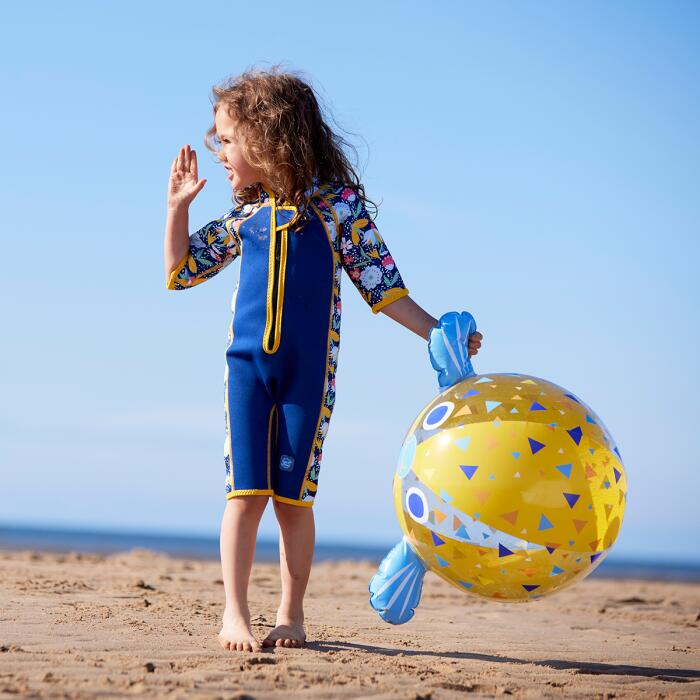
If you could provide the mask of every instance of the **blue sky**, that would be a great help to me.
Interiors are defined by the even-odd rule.
[[[185,142],[196,148],[206,185],[189,210],[192,231],[229,209],[230,185],[202,142],[211,121],[210,87],[250,67],[282,64],[307,76],[360,153],[360,171],[369,196],[381,205],[377,223],[416,302],[436,317],[451,309],[471,310],[485,339],[474,366],[478,373],[521,372],[549,379],[580,395],[601,416],[622,450],[630,481],[628,508],[616,549],[622,555],[700,558],[694,536],[700,529],[697,458],[700,441],[696,418],[698,323],[698,164],[700,160],[700,7],[696,2],[356,3],[333,5],[310,3],[208,3],[205,10],[188,3],[16,3],[5,8],[5,38],[0,49],[5,107],[0,114],[5,166],[0,172],[4,271],[0,428],[0,520],[27,524],[91,526],[217,534],[223,509],[223,369],[230,299],[239,272],[238,262],[196,289],[174,293],[163,286],[162,245],[169,164]],[[390,479],[409,423],[438,390],[424,340],[381,314],[374,317],[344,273],[342,334],[336,403],[324,451],[316,506],[317,539],[391,543],[401,535],[393,513]],[[277,536],[271,505],[262,520],[261,536]]]

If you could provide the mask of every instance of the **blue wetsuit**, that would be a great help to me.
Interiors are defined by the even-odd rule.
[[[374,313],[409,292],[384,242],[353,187],[313,180],[311,204],[303,216],[303,230],[291,232],[288,227],[297,207],[277,203],[274,193],[258,184],[258,202],[238,205],[190,236],[190,249],[168,278],[167,289],[186,290],[217,274],[237,257],[241,256],[240,280],[233,294],[226,356],[224,405],[226,432],[224,449],[226,498],[248,494],[267,494],[279,501],[311,507],[317,491],[322,449],[335,399],[335,380],[340,338],[341,302],[339,297],[342,267]]]

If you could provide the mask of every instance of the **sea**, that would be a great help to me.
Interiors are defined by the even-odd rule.
[[[137,548],[162,552],[175,557],[186,557],[205,560],[219,560],[219,535],[205,536],[123,532],[116,530],[78,529],[34,527],[24,525],[0,524],[0,550],[28,550],[66,553],[71,552],[112,554]],[[596,569],[591,572],[590,577],[695,582],[700,582],[700,563],[675,560],[636,559],[617,554],[613,549]],[[315,546],[314,561],[333,560],[361,560],[379,564],[393,544],[358,543],[354,544],[317,541]],[[256,545],[255,560],[259,562],[275,562],[279,560],[278,541],[259,538]]]

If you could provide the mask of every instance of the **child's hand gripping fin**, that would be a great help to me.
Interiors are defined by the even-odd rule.
[[[451,311],[442,315],[439,320],[439,324],[431,329],[428,341],[428,350],[432,366],[438,373],[439,386],[443,388],[451,386],[461,380],[475,375],[469,356],[468,340],[470,336],[476,332],[476,323],[472,315],[468,312]]]

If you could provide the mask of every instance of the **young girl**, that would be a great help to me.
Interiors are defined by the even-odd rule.
[[[187,144],[173,161],[170,175],[164,253],[167,289],[186,290],[219,273],[237,257],[241,258],[240,278],[232,299],[224,380],[225,443],[224,448],[226,504],[221,527],[221,555],[226,601],[219,641],[225,649],[254,651],[261,647],[251,628],[247,592],[259,520],[271,496],[280,530],[281,599],[274,628],[262,642],[262,646],[301,647],[305,641],[303,600],[313,556],[315,529],[312,508],[317,493],[322,450],[334,404],[341,317],[340,282],[343,267],[374,314],[381,311],[425,339],[438,321],[412,300],[388,248],[368,214],[363,186],[341,148],[345,143],[324,121],[314,91],[304,80],[275,66],[269,71],[249,70],[223,86],[214,87],[214,123],[205,137],[205,146],[216,153],[232,186],[234,207],[189,236],[188,207],[207,181],[198,179],[197,155]],[[482,336],[478,332],[469,338],[469,355],[477,353]]]

